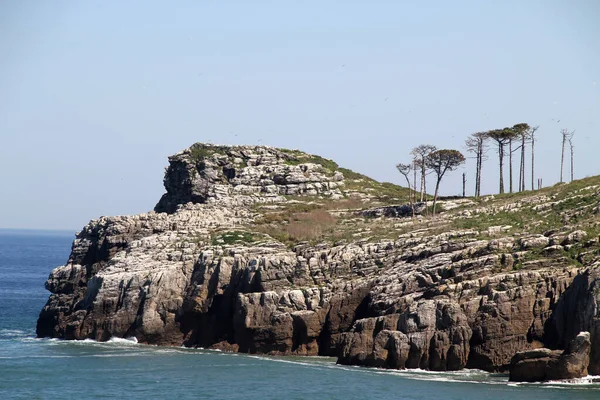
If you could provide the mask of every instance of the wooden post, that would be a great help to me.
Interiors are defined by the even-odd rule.
[[[462,174],[463,178],[463,188],[462,197],[465,198],[466,196],[466,173],[464,173]]]

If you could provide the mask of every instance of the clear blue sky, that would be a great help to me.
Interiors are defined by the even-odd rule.
[[[525,122],[539,126],[537,175],[550,185],[559,178],[560,128],[576,129],[576,177],[600,174],[600,0],[553,1],[322,1],[15,1],[0,1],[0,227],[78,229],[89,220],[103,215],[131,214],[151,210],[164,190],[162,179],[168,156],[198,141],[231,144],[266,144],[303,150],[335,159],[339,164],[382,180],[402,183],[394,164],[409,160],[409,149],[423,142],[460,150],[469,133]],[[484,168],[484,192],[495,192],[497,175],[493,152]],[[461,170],[448,177],[442,188],[445,195],[459,193]]]

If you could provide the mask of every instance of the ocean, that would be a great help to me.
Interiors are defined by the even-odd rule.
[[[142,345],[130,339],[113,339],[108,342],[35,339],[35,325],[39,312],[48,298],[44,283],[53,268],[66,262],[73,237],[73,232],[27,231],[0,230],[0,399],[112,399],[116,398],[143,399],[355,399],[475,399],[493,400],[498,399],[600,399],[600,383],[592,383],[591,379],[540,384],[509,384],[506,375],[470,370],[451,373],[420,371],[391,371],[335,365],[335,359],[320,357],[276,357],[229,354],[199,349],[171,348]]]

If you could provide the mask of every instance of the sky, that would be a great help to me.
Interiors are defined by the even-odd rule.
[[[395,169],[396,163],[410,161],[410,149],[423,143],[464,151],[464,139],[474,132],[510,126],[522,122],[539,126],[536,145],[536,174],[547,186],[559,180],[560,129],[575,130],[575,177],[600,174],[600,64],[600,0],[417,1],[185,1],[0,1],[0,228],[79,229],[90,220],[105,215],[134,214],[151,210],[164,192],[162,181],[168,157],[196,142],[231,144],[260,144],[299,149],[335,160],[338,164],[380,180],[402,184],[403,178]],[[462,191],[462,173],[467,172],[468,194],[474,190],[474,159],[444,179],[441,194],[454,195]],[[483,168],[483,193],[497,192],[497,161],[492,150]]]

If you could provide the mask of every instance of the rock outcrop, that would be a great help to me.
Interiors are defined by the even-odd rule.
[[[467,367],[501,372],[511,365],[533,365],[545,380],[554,370],[580,374],[578,332],[589,331],[589,372],[600,374],[600,251],[598,236],[598,185],[557,187],[554,192],[524,195],[514,200],[452,201],[437,218],[423,217],[411,220],[402,188],[368,179],[321,157],[263,146],[217,146],[197,144],[171,157],[164,179],[166,193],[151,212],[134,216],[104,217],[90,222],[75,238],[68,263],[53,270],[45,286],[52,293],[39,318],[36,331],[39,337],[107,340],[111,337],[136,337],[140,342],[164,345],[186,345],[254,353],[338,356],[339,363],[401,369],[456,370]]]
[[[584,377],[588,375],[588,368],[590,360],[590,351],[591,345],[589,332],[582,332],[573,339],[566,350],[562,352],[558,350],[553,351],[549,349],[543,348],[527,351],[517,353],[512,359],[510,365],[510,374],[509,378],[511,381],[526,382],[531,382],[555,380],[564,380]]]
[[[268,146],[219,146],[197,143],[188,149],[169,158],[170,165],[165,174],[164,183],[167,192],[155,207],[156,212],[174,212],[178,206],[189,202],[196,203],[215,203],[223,205],[227,203],[233,206],[247,205],[256,202],[278,202],[286,200],[281,196],[322,195],[341,197],[338,187],[343,179],[343,174],[337,171],[332,171],[319,164],[311,162],[303,162],[291,152],[285,152]]]
[[[361,215],[367,217],[373,218],[382,217],[392,217],[396,218],[412,216],[414,210],[414,215],[421,215],[426,209],[426,204],[421,202],[412,205],[408,204],[396,206],[386,206],[369,209],[361,211]]]

